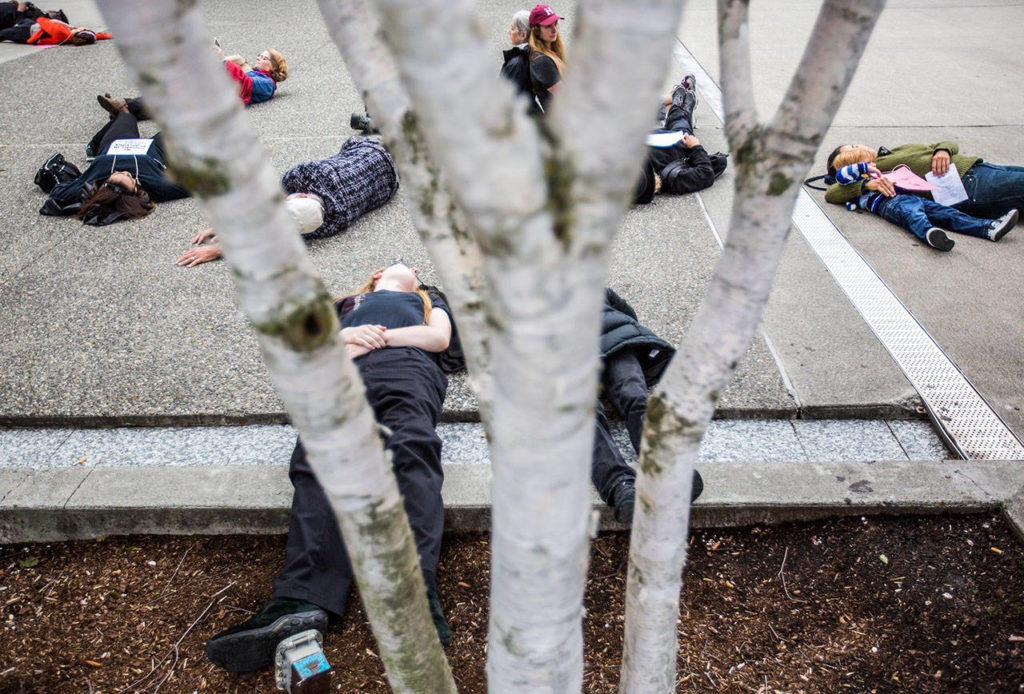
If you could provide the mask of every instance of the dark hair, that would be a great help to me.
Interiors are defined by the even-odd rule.
[[[83,190],[81,206],[77,214],[80,219],[88,216],[103,219],[114,215],[114,221],[123,217],[130,218],[140,218],[149,215],[155,208],[155,204],[151,201],[147,192],[137,185],[135,193],[128,193],[120,184],[103,182],[99,183],[90,183]]]
[[[836,157],[839,155],[840,151],[844,145],[840,145],[833,150],[828,156],[826,162],[826,167],[827,171],[830,176],[835,176],[836,171],[833,163]]]
[[[96,41],[96,34],[90,30],[82,30],[74,33],[72,35],[68,40],[69,43],[77,46],[94,44]]]

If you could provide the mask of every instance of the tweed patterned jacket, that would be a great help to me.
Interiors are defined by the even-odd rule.
[[[392,157],[377,137],[355,136],[346,141],[338,154],[323,160],[302,163],[288,170],[281,180],[287,193],[314,193],[324,200],[324,222],[316,231],[302,235],[307,239],[329,237],[341,232],[360,216],[385,204],[398,189],[399,179]]]

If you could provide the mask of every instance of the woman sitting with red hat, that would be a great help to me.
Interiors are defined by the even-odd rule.
[[[558,29],[558,20],[565,19],[557,15],[549,5],[536,5],[530,13],[529,19],[530,75],[534,93],[541,106],[546,110],[551,95],[559,86],[562,73],[566,65],[565,51]]]

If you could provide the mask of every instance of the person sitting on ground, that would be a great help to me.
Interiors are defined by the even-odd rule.
[[[393,468],[417,547],[430,610],[439,639],[445,646],[451,642],[451,632],[442,612],[436,577],[443,527],[441,441],[435,430],[446,392],[447,379],[439,364],[439,354],[448,347],[453,330],[448,307],[439,294],[426,292],[418,281],[417,270],[400,262],[374,272],[367,283],[354,294],[337,301],[335,306],[342,323],[341,337],[365,384],[366,396],[387,439],[385,445],[391,453]],[[300,439],[292,455],[289,473],[294,489],[284,565],[275,580],[271,599],[254,617],[209,639],[205,654],[216,666],[237,672],[247,672],[271,666],[277,642],[312,627],[326,633],[330,616],[339,620],[344,613],[353,573],[337,519],[310,465]]]
[[[62,21],[45,17],[39,17],[35,19],[23,19],[10,28],[0,30],[0,40],[32,45],[89,45],[94,43],[98,40],[104,40],[112,38],[111,33],[99,32],[81,27],[74,27]]]
[[[26,19],[34,20],[40,17],[59,20],[65,23],[69,21],[67,15],[61,10],[42,11],[31,2],[24,2],[9,1],[0,3],[0,30],[11,28],[21,21]]]
[[[606,288],[600,343],[602,366],[601,380],[603,397],[609,401],[625,423],[633,449],[639,456],[642,433],[648,398],[648,389],[657,383],[675,352],[671,345],[640,324],[633,308],[612,289]],[[598,403],[591,472],[593,484],[604,502],[614,508],[614,517],[621,524],[631,523],[636,497],[635,486],[636,472],[625,461],[610,432],[604,409],[599,398]],[[696,499],[703,491],[703,480],[695,469],[692,484],[691,501]]]
[[[683,134],[681,140],[667,146],[648,146],[647,151],[648,156],[636,191],[634,202],[643,204],[651,202],[655,193],[683,194],[696,192],[710,187],[725,170],[727,163],[727,155],[720,153],[709,155],[694,134],[693,111],[696,105],[695,77],[688,73],[674,90],[663,98],[664,127],[657,129],[653,133]]]
[[[525,95],[529,100],[530,104],[529,113],[537,113],[541,111],[533,92],[530,64],[530,51],[528,40],[530,30],[529,23],[530,12],[524,9],[518,11],[514,14],[509,28],[507,32],[511,43],[513,47],[503,51],[503,65],[500,71],[501,75],[516,85],[518,92]]]
[[[944,230],[999,242],[1017,223],[1019,218],[1018,209],[1012,209],[997,219],[993,220],[976,218],[954,208],[917,195],[898,192],[893,182],[883,178],[876,164],[867,161],[844,166],[830,173],[839,185],[853,184],[865,180],[878,179],[871,187],[877,188],[847,203],[847,208],[852,210],[861,209],[869,211],[909,231],[933,248],[945,252],[951,251],[955,244],[953,240],[946,236]]]
[[[306,197],[309,201],[304,203],[290,202],[292,213],[299,216],[298,208],[304,210],[297,219],[305,239],[325,238],[342,232],[358,217],[380,207],[393,197],[399,186],[398,174],[393,159],[378,137],[366,136],[353,136],[344,143],[339,153],[326,159],[302,163],[288,170],[282,178],[282,185],[292,201]],[[220,246],[214,243],[185,251],[177,261],[177,265],[190,267],[222,257]],[[193,237],[192,243],[198,245],[214,237],[214,229],[209,228]],[[318,216],[322,223],[310,226]],[[319,213],[314,213],[313,206],[319,207]]]
[[[905,144],[890,150],[884,147],[876,149],[861,145],[840,145],[827,157],[826,168],[833,177],[838,169],[852,164],[873,163],[879,171],[888,172],[903,164],[921,178],[930,173],[938,177],[944,176],[954,164],[961,180],[967,199],[951,207],[974,217],[992,220],[1000,218],[1015,209],[1024,209],[1024,167],[996,165],[986,162],[979,157],[960,154],[958,145],[950,140],[929,145]],[[862,178],[849,183],[834,183],[827,188],[825,200],[835,204],[846,204],[870,192],[876,192],[891,198],[897,193],[886,178]]]
[[[564,19],[556,14],[549,5],[537,5],[531,11],[529,17],[530,32],[528,41],[530,49],[529,57],[531,82],[533,93],[542,110],[546,110],[551,96],[560,86],[561,77],[566,65],[566,56],[563,44],[559,34],[558,21]]]
[[[78,178],[55,185],[39,213],[47,215],[76,215],[86,224],[101,226],[123,219],[141,218],[151,213],[155,207],[154,203],[189,197],[190,193],[186,188],[169,180],[165,174],[166,160],[162,137],[159,133],[151,139],[140,139],[137,119],[125,108],[117,117],[107,122],[94,136],[89,144],[91,150],[99,154]]]

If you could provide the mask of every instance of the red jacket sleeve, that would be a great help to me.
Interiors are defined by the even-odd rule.
[[[250,104],[252,89],[252,79],[246,74],[242,70],[240,66],[230,61],[225,61],[224,64],[232,79],[239,83],[240,90],[240,96],[246,105]]]

